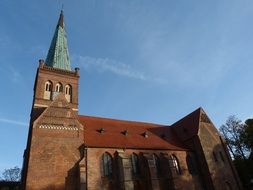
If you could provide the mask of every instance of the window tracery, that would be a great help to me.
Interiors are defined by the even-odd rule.
[[[172,166],[175,170],[177,174],[181,174],[181,171],[179,163],[177,157],[175,155],[171,155],[171,158]]]
[[[61,83],[57,83],[55,87],[55,92],[62,92],[63,88],[62,90],[62,84]]]
[[[104,153],[102,156],[101,160],[102,164],[102,175],[103,177],[107,177],[111,178],[112,176],[112,158],[110,154],[108,153]]]
[[[52,96],[52,82],[51,81],[47,81],[45,82],[44,95],[44,99],[51,100]]]
[[[134,175],[138,175],[140,173],[139,160],[138,156],[137,156],[134,152],[131,156],[132,170]]]
[[[65,96],[68,102],[71,102],[72,100],[72,89],[71,84],[70,86],[69,84],[65,86]]]

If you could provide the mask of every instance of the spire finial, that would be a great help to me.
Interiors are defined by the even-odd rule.
[[[62,8],[58,22],[58,26],[62,26],[60,27],[64,28],[64,17],[63,10]]]

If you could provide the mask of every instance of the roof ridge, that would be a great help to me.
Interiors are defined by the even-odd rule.
[[[87,115],[78,115],[79,118],[83,117],[96,119],[103,120],[111,121],[120,122],[136,123],[141,124],[152,125],[161,126],[159,127],[164,127],[168,126],[169,127],[170,125],[159,124],[155,123],[148,122],[138,121],[129,120],[121,119],[108,118],[104,117],[91,116]]]

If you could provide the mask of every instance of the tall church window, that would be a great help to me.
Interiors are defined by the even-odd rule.
[[[191,175],[195,175],[198,174],[197,169],[196,163],[194,157],[193,156],[188,154],[186,158],[186,160],[189,172]]]
[[[139,159],[137,155],[134,153],[131,155],[132,170],[132,171],[134,175],[139,175],[140,173]]]
[[[45,84],[45,91],[51,91],[52,89],[52,83],[49,81],[48,80]]]
[[[72,100],[72,87],[70,85],[66,85],[65,88],[65,96],[68,102],[71,102]]]
[[[181,174],[181,171],[179,163],[177,157],[175,155],[171,155],[172,166],[175,170],[177,174]]]
[[[110,154],[106,153],[105,152],[102,156],[101,161],[102,176],[112,178],[112,158]]]
[[[50,81],[46,81],[45,84],[44,95],[44,99],[51,100],[52,94],[52,82]]]
[[[55,87],[55,92],[62,92],[63,88],[62,90],[62,84],[61,83],[57,83]]]
[[[160,165],[160,161],[159,157],[155,154],[153,154],[153,159],[156,173],[158,174],[162,171],[160,171],[161,169]]]

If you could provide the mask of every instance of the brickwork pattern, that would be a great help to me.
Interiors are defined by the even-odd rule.
[[[126,190],[131,189],[148,190],[154,189],[161,190],[165,189],[180,190],[199,190],[203,189],[212,190],[223,190],[228,183],[234,190],[240,189],[240,185],[233,169],[231,160],[220,137],[218,132],[207,116],[201,108],[190,114],[175,124],[168,130],[164,129],[165,136],[175,135],[174,137],[179,140],[184,146],[172,149],[168,148],[159,149],[147,147],[143,148],[122,147],[118,144],[114,145],[121,148],[110,148],[106,144],[92,147],[85,147],[85,143],[88,137],[84,137],[84,131],[87,130],[85,124],[85,120],[80,123],[78,119],[78,90],[79,70],[71,71],[66,71],[45,66],[43,62],[40,62],[36,78],[34,89],[34,97],[28,141],[27,149],[25,155],[24,173],[25,189],[28,190],[100,190],[113,189]],[[64,93],[60,93],[52,100],[43,99],[46,81],[52,82],[54,92],[55,85],[60,82],[64,87],[71,84],[72,90],[72,102],[68,103]],[[104,153],[108,153],[112,156],[113,164],[113,174],[111,178],[102,175],[101,157]],[[134,175],[132,166],[131,155],[134,153],[138,155],[140,171],[139,175]],[[195,168],[196,172],[190,172],[189,156],[193,158]],[[157,133],[152,134],[153,139],[160,138],[155,142],[168,141]],[[175,164],[172,159],[171,154],[177,158],[180,169],[176,169]],[[122,122],[116,122],[114,127],[122,126]],[[157,157],[159,165],[154,161],[154,153]],[[137,123],[141,126],[148,124],[141,123]],[[152,138],[148,134],[146,138]],[[117,135],[123,135],[121,132]],[[98,135],[97,138],[102,137]]]
[[[63,92],[66,85],[71,85],[72,89],[72,100],[70,106],[75,109],[78,109],[78,90],[79,72],[75,71],[71,72],[72,71],[63,71],[59,69],[50,69],[46,66],[41,65],[38,69],[34,88],[34,105],[46,105],[46,106],[50,105],[52,101],[44,99],[45,84],[48,80],[52,82],[52,89],[54,93],[56,84],[60,82],[63,86]]]
[[[134,184],[134,189],[168,189],[169,185],[173,181],[174,185],[173,189],[201,189],[201,185],[200,180],[198,176],[194,176],[189,173],[188,168],[186,161],[187,152],[183,151],[173,151],[147,150],[125,149],[126,150],[120,149],[98,148],[87,148],[87,186],[89,190],[109,189],[109,185],[107,185],[108,181],[101,175],[101,158],[102,154],[106,152],[113,156],[114,161],[113,170],[114,173],[111,182],[111,189],[123,189],[119,182],[123,179],[118,179],[119,175],[119,166],[117,166],[117,152],[119,152],[126,157],[130,158],[131,154],[135,153],[135,154],[139,155],[142,163],[142,167],[141,170],[143,171],[142,175],[136,178],[131,175],[131,179],[135,185]],[[174,155],[178,158],[180,165],[181,170],[181,174],[178,174],[174,171],[172,171],[172,178],[170,182],[168,178],[164,178],[161,176],[157,176],[152,179],[156,185],[152,184],[151,179],[150,172],[145,162],[144,157],[141,156],[144,154],[150,157],[155,154],[162,158],[161,154]],[[161,168],[168,168],[170,165],[161,165]]]
[[[216,190],[224,190],[224,187],[228,188],[227,185],[230,184],[231,188],[235,190],[239,188],[232,170],[230,163],[230,159],[228,158],[226,153],[221,143],[220,137],[218,131],[214,129],[216,128],[210,123],[206,123],[202,122],[200,125],[200,133],[199,131],[200,140],[203,150],[205,157],[206,162],[207,162],[210,173],[211,179],[212,177],[213,184]]]
[[[83,141],[83,126],[79,124],[76,118],[76,115],[69,105],[66,101],[64,94],[60,94],[44,111],[35,121],[32,127],[33,127],[31,141],[31,145],[29,151],[29,158],[26,186],[27,190],[67,189],[74,190],[79,189],[79,171],[78,162],[82,159],[81,148]]]

